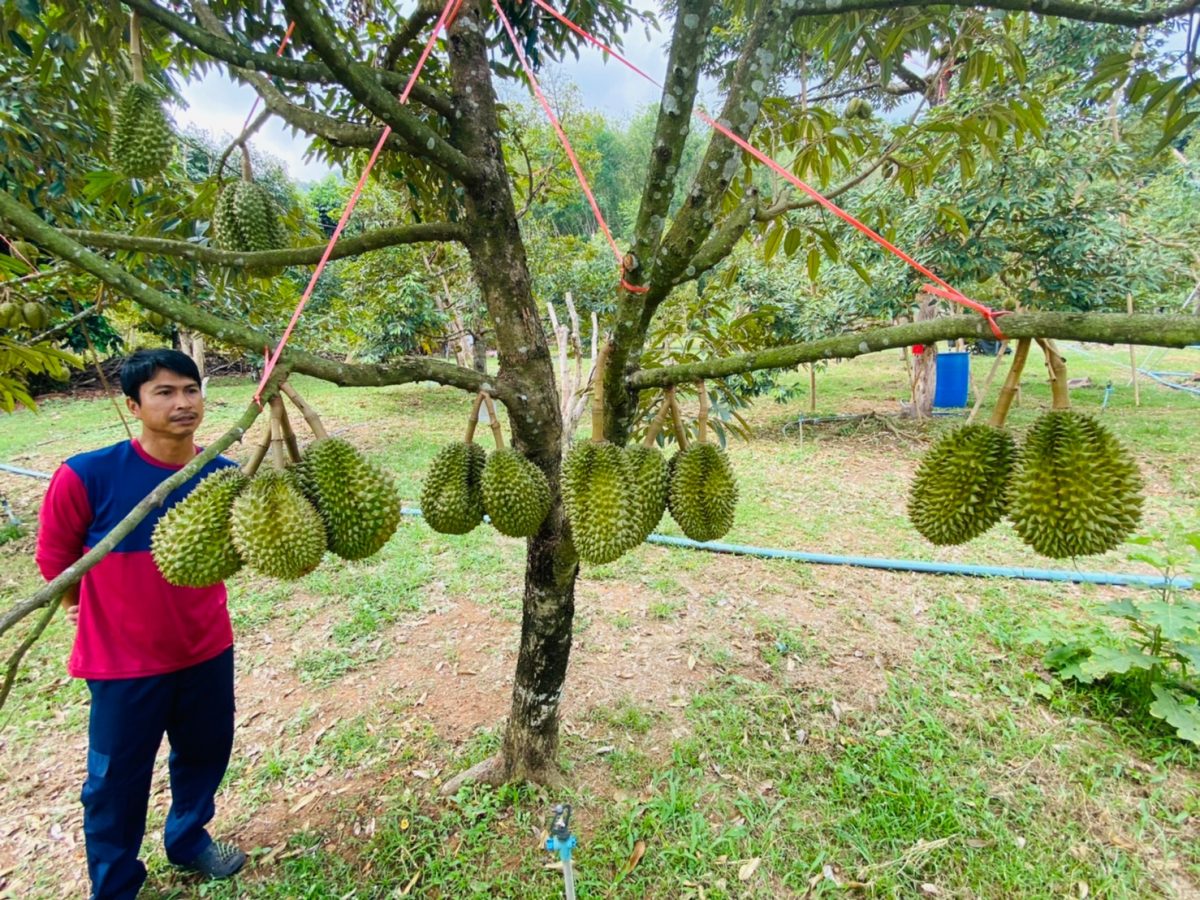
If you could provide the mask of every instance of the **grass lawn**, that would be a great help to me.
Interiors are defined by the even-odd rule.
[[[169,869],[161,850],[161,829],[169,798],[163,770],[156,777],[146,844],[147,898],[561,897],[563,881],[538,841],[555,802],[573,803],[579,897],[1200,897],[1200,753],[1155,721],[1134,717],[1111,692],[1053,687],[1026,632],[1054,618],[1091,618],[1102,603],[1138,593],[1125,589],[919,575],[731,557],[645,545],[612,565],[583,567],[577,592],[574,650],[563,705],[564,790],[467,788],[448,801],[437,794],[438,784],[496,749],[509,698],[519,632],[523,545],[484,527],[460,538],[443,537],[410,518],[380,555],[357,564],[333,560],[293,585],[241,573],[229,583],[239,674],[236,746],[214,829],[250,850],[253,863],[232,883],[200,884]],[[965,547],[934,549],[911,528],[904,513],[908,481],[933,437],[959,420],[945,417],[925,426],[887,417],[796,426],[808,398],[784,406],[763,398],[749,413],[755,439],[730,447],[742,495],[731,542],[832,553],[1059,568],[1025,549],[1006,523]],[[0,897],[80,897],[86,888],[78,790],[85,771],[87,690],[64,676],[69,627],[57,618],[31,653],[0,724]],[[1124,349],[1064,346],[1071,375],[1092,380],[1072,393],[1076,407],[1099,414],[1136,455],[1148,485],[1144,530],[1172,539],[1200,527],[1200,397],[1144,383],[1135,409]],[[331,427],[395,472],[405,503],[415,505],[425,467],[442,445],[461,436],[470,403],[457,391],[416,385],[376,390],[337,389],[300,377],[295,383]],[[48,399],[39,411],[0,419],[0,462],[50,472],[65,456],[124,436],[110,403],[100,399]],[[818,414],[895,413],[907,387],[898,352],[831,365],[818,376]],[[28,596],[38,584],[30,533],[0,545],[0,609]],[[245,380],[217,380],[201,438],[213,438],[237,417],[252,392]],[[1021,433],[1049,403],[1048,390],[1033,359],[1010,424]],[[0,489],[21,518],[34,522],[44,483],[0,473]],[[1078,563],[1089,570],[1150,572],[1123,549]],[[1149,369],[1198,371],[1200,353],[1151,351]],[[20,628],[0,648],[6,656],[21,638]],[[245,459],[258,430],[232,456]],[[979,383],[991,360],[974,358]]]

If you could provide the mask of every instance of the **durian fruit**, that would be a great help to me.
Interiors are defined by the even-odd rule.
[[[1116,547],[1135,529],[1140,520],[1143,501],[1141,476],[1131,454],[1095,418],[1072,411],[1061,410],[1045,413],[1033,426],[1018,454],[1009,489],[1008,516],[1019,536],[1039,554],[1057,559],[1103,553]]]
[[[221,249],[247,253],[283,249],[287,244],[287,234],[274,201],[269,192],[259,184],[244,178],[227,185],[219,195],[213,216],[214,244]]]
[[[39,256],[39,252],[37,246],[28,241],[20,240],[16,240],[11,243],[10,252],[12,256],[30,265],[36,265]]]
[[[236,498],[231,509],[230,530],[236,550],[249,567],[262,574],[283,579],[296,579],[310,572],[320,564],[326,548],[325,527],[316,509],[298,488],[292,473],[274,469],[259,472]]]
[[[49,309],[43,304],[33,301],[27,301],[21,308],[22,318],[25,324],[35,331],[43,329],[49,324],[51,317]]]
[[[0,328],[10,329],[14,329],[24,324],[24,320],[22,312],[21,306],[16,303],[9,301],[0,302]]]
[[[873,110],[871,103],[863,98],[854,98],[848,102],[843,112],[844,118],[849,119],[868,120],[872,118]]]
[[[371,556],[383,547],[395,532],[401,516],[401,504],[393,480],[345,440],[325,437],[310,444],[294,471],[301,490],[314,504],[324,523],[329,549],[343,559],[356,560]]]
[[[668,465],[661,451],[655,447],[629,446],[624,451],[631,469],[635,487],[634,494],[636,512],[638,543],[644,541],[659,523],[665,510],[669,486]]]
[[[171,584],[187,587],[206,587],[228,579],[242,567],[242,560],[232,542],[230,531],[230,512],[235,499],[249,481],[237,467],[227,467],[209,474],[180,502],[168,510],[159,520],[152,534],[151,547],[154,560],[163,577]]]
[[[114,119],[111,143],[112,158],[121,171],[131,177],[144,179],[159,176],[170,161],[175,145],[175,137],[159,96],[156,91],[145,83],[132,82],[124,90],[120,98]]]
[[[487,457],[482,447],[473,442],[462,441],[450,444],[439,452],[431,464],[421,492],[421,508],[424,519],[434,530],[446,534],[465,534],[480,524],[484,513],[481,480]]]
[[[947,433],[924,455],[911,486],[908,503],[908,515],[915,529],[935,545],[954,545],[963,543],[985,532],[1004,516],[1008,482],[1016,454],[1014,441],[1007,432],[989,425],[967,424]]]
[[[725,535],[732,526],[738,494],[736,480],[726,454],[716,445],[697,442],[677,454],[672,468],[669,492],[669,507],[673,517],[689,539],[702,542],[715,540]]]
[[[166,327],[169,321],[166,316],[156,311],[151,310],[146,312],[144,318],[147,326],[153,329],[161,329]]]
[[[536,534],[550,509],[552,499],[549,484],[542,470],[515,448],[496,449],[488,458],[480,476],[483,508],[495,528],[503,534],[514,537],[528,537]]]
[[[613,561],[639,543],[639,523],[634,475],[629,459],[620,448],[611,443],[591,441],[575,445],[564,458],[562,470],[562,497],[577,552],[584,561],[600,564]]]

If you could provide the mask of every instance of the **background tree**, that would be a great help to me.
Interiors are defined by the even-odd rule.
[[[951,161],[970,174],[972,161],[1005,153],[1005,141],[1044,130],[1045,121],[1018,36],[1031,20],[1025,10],[1122,27],[1168,30],[1197,3],[1153,4],[1147,9],[1065,0],[997,0],[977,7],[958,2],[846,0],[832,16],[825,2],[717,4],[712,0],[682,0],[674,11],[663,89],[628,241],[623,288],[613,266],[610,356],[603,384],[603,437],[622,445],[639,423],[639,397],[649,388],[988,332],[977,318],[960,316],[713,359],[646,368],[653,326],[674,295],[716,268],[748,234],[807,255],[813,245],[832,255],[839,244],[824,219],[791,221],[809,203],[751,166],[733,142],[710,132],[692,178],[683,165],[702,70],[715,74],[725,97],[716,118],[737,134],[750,136],[801,174],[840,196],[890,164],[891,178],[911,192],[928,183]],[[163,89],[214,61],[257,89],[269,111],[309,136],[318,155],[356,170],[385,123],[391,130],[379,176],[380,187],[400,194],[410,220],[346,236],[337,246],[339,259],[404,246],[453,242],[466,254],[499,354],[498,376],[430,358],[407,356],[372,365],[328,359],[297,347],[284,355],[292,369],[341,384],[376,385],[425,380],[493,395],[508,408],[513,444],[546,473],[556,500],[539,533],[528,541],[520,649],[502,753],[474,771],[478,778],[554,780],[559,710],[570,648],[578,561],[558,495],[562,427],[554,374],[515,196],[495,83],[517,75],[506,37],[489,5],[465,2],[405,106],[396,100],[438,10],[425,2],[406,18],[385,3],[360,7],[352,19],[313,0],[285,0],[282,12],[253,0],[214,7],[192,0],[188,17],[150,0],[125,0],[143,18],[147,73]],[[55,204],[44,205],[27,178],[0,191],[0,215],[12,230],[141,305],[220,341],[256,350],[275,339],[265,329],[167,293],[123,266],[121,252],[182,259],[235,270],[310,265],[324,249],[308,235],[300,248],[249,254],[215,250],[162,195],[147,214],[163,217],[154,238],[135,222],[116,232],[100,221],[81,233]],[[103,133],[107,106],[120,84],[82,74],[124,70],[125,11],[116,5],[80,13],[63,5],[21,3],[3,13],[10,57],[24,56],[45,85],[87,83],[78,115]],[[1007,316],[1007,334],[1179,345],[1200,340],[1200,327],[1191,319],[1050,314]],[[524,5],[519,41],[547,59],[578,50],[578,37]],[[861,118],[847,123],[838,104],[855,93],[887,105],[893,98],[920,97],[920,107],[902,123],[884,130]],[[1196,84],[1190,77],[1160,80],[1164,150],[1189,122]],[[616,42],[635,14],[619,1],[572,6],[577,21],[605,41]],[[1127,54],[1125,60],[1089,59],[1078,72],[1110,85],[1146,86],[1147,59]],[[287,16],[295,21],[297,38],[282,57],[274,56]],[[964,109],[946,99],[951,91],[986,93],[986,101]],[[51,35],[71,34],[75,48],[51,47]],[[931,61],[921,72],[909,67],[919,57]]]

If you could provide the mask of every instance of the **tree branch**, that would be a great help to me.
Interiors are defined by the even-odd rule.
[[[972,314],[944,317],[741,354],[721,359],[637,371],[628,376],[627,383],[635,390],[658,388],[709,378],[719,378],[765,369],[794,367],[799,364],[834,359],[846,359],[894,348],[959,339],[992,339],[993,335],[985,320]],[[1133,344],[1179,348],[1200,343],[1200,320],[1190,316],[1177,316],[1080,313],[1015,313],[1005,315],[998,321],[1007,339],[1046,338],[1109,344]]]
[[[226,251],[185,241],[62,228],[61,233],[87,246],[108,249],[141,252],[157,255],[183,258],[198,262],[238,268],[269,268],[314,264],[320,260],[327,243],[280,250],[252,252]],[[350,257],[392,246],[431,242],[463,241],[464,231],[461,226],[449,223],[421,223],[411,225],[382,228],[352,237],[338,239],[329,259]]]
[[[149,0],[122,0],[126,5],[163,27],[194,48],[215,59],[243,68],[278,76],[291,81],[308,83],[335,84],[339,80],[325,65],[281,57],[258,51],[213,34]],[[448,98],[419,83],[413,89],[411,98],[448,117],[453,115],[453,108]],[[383,88],[399,92],[406,84],[408,76],[403,73],[376,71],[375,74]]]
[[[5,191],[0,191],[0,219],[7,220],[17,232],[81,269],[148,309],[158,312],[179,323],[216,339],[258,353],[275,342],[274,338],[240,323],[229,321],[153,289],[128,272],[87,249],[25,208]],[[362,365],[341,362],[296,349],[288,349],[281,355],[281,363],[287,363],[293,370],[343,386],[379,386],[424,381],[431,381],[475,393],[485,391],[508,406],[515,403],[515,394],[506,386],[489,380],[484,374],[436,359],[421,357],[407,357],[385,364]]]
[[[1098,23],[1132,27],[1159,24],[1173,18],[1183,17],[1200,8],[1200,0],[1189,0],[1150,10],[1127,9],[1097,4],[1074,2],[1069,0],[964,0],[801,0],[794,14],[801,17],[822,16],[833,16],[862,11],[937,6],[982,8],[1031,13]]]
[[[393,94],[379,82],[380,72],[353,60],[346,52],[332,25],[323,13],[307,0],[286,0],[285,7],[296,22],[298,28],[340,83],[357,100],[389,126],[404,142],[409,154],[428,161],[465,182],[476,180],[478,176],[474,166],[465,155],[434,130],[404,108]]]

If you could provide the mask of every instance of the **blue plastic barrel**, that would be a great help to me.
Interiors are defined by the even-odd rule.
[[[967,406],[968,401],[970,353],[961,351],[947,352],[943,351],[938,353],[936,367],[936,385],[933,406],[937,408],[961,408]]]

